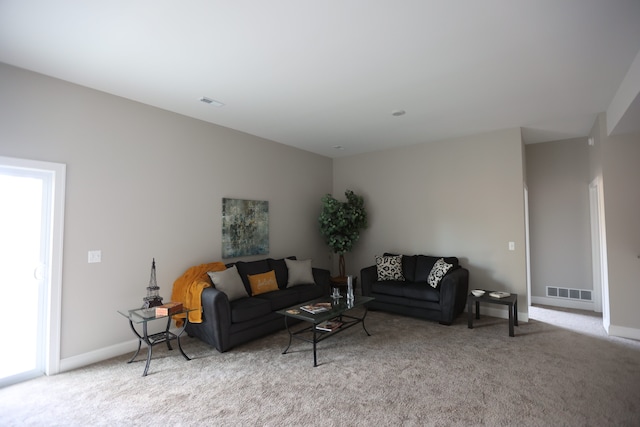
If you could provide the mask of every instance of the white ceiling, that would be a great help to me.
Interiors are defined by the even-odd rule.
[[[640,48],[640,0],[603,0],[243,0],[0,0],[0,61],[9,64],[328,156],[335,157],[521,126],[526,143],[587,136],[598,113],[606,110]],[[218,108],[198,101],[204,95],[226,104]],[[393,117],[391,112],[397,109],[407,110],[405,116]]]

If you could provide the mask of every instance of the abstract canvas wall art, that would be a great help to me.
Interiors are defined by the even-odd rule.
[[[268,218],[269,214],[268,201],[261,201],[223,198],[222,211],[222,257],[227,258],[251,255],[269,254],[269,227]]]

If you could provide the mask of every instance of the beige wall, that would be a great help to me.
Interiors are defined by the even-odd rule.
[[[611,335],[640,339],[640,320],[636,303],[640,297],[640,228],[637,223],[640,216],[640,170],[637,165],[640,160],[640,133],[612,136],[608,136],[606,114],[601,113],[596,121],[590,134],[596,144],[590,148],[590,178],[599,183],[601,208],[603,217],[604,257],[604,266],[605,286],[603,290],[603,318],[605,327]]]
[[[524,243],[523,150],[519,128],[333,160],[259,138],[0,64],[0,156],[26,158],[67,164],[67,180],[62,302],[62,359],[68,359],[131,340],[130,330],[115,310],[140,304],[146,291],[151,258],[156,257],[161,294],[168,299],[173,281],[190,265],[221,259],[221,198],[230,197],[270,201],[270,256],[310,257],[318,267],[330,267],[329,251],[316,229],[321,195],[330,192],[341,198],[347,188],[364,196],[371,224],[347,259],[348,273],[358,275],[361,268],[373,264],[374,255],[387,251],[458,256],[471,273],[471,288],[502,289],[520,294],[519,311],[526,315],[526,273]],[[638,135],[607,139],[596,125],[598,145],[591,148],[590,178],[601,174],[606,181],[607,231],[612,235],[609,251],[612,272],[610,277],[612,322],[617,330],[640,330],[640,320],[632,303],[638,300],[638,204]],[[87,264],[87,250],[102,249],[103,263]],[[507,250],[507,241],[515,241],[516,251]]]
[[[158,283],[165,300],[170,298],[173,281],[189,266],[221,259],[221,203],[223,197],[268,200],[270,212],[270,257],[294,256],[313,259],[316,266],[329,268],[328,251],[317,230],[317,219],[322,195],[332,191],[332,164],[331,159],[99,92],[0,64],[0,156],[40,160],[67,164],[67,176],[62,299],[61,358],[65,359],[131,340],[132,335],[125,320],[115,310],[139,306],[146,293],[152,257],[156,258]],[[87,250],[102,249],[102,264],[87,264]]]
[[[407,254],[427,254],[445,256],[457,256],[470,271],[470,287],[511,291],[519,294],[519,311],[527,313],[523,178],[523,148],[519,129],[511,129],[475,136],[334,159],[334,194],[342,197],[347,188],[363,196],[369,217],[369,228],[363,232],[353,252],[346,256],[348,274],[359,275],[360,268],[374,264],[374,256],[386,251]],[[515,241],[516,251],[508,251],[508,241]]]
[[[529,204],[531,279],[531,297],[545,297],[547,286],[592,290],[591,241],[589,206],[589,148],[586,137],[567,140],[526,145],[527,179],[529,194]],[[556,299],[557,305],[571,306],[572,301]],[[580,308],[594,308],[586,305]],[[542,303],[546,301],[536,300]]]
[[[609,282],[609,295],[611,310],[611,333],[615,335],[630,336],[640,340],[640,317],[637,304],[640,299],[640,133],[628,135],[618,135],[607,138],[604,143],[603,164],[604,198],[606,213],[607,251]]]

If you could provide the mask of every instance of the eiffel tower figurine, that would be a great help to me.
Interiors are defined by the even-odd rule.
[[[147,289],[147,295],[144,299],[144,303],[141,309],[149,309],[158,306],[162,305],[162,297],[159,296],[159,287],[156,280],[155,258],[153,258],[151,270],[150,280]]]

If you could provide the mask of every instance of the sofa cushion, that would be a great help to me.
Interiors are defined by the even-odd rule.
[[[255,297],[249,297],[236,300],[231,303],[231,322],[236,323],[248,321],[259,317],[267,315],[272,311],[271,308],[270,302],[264,299]]]
[[[249,280],[252,293],[253,297],[254,296],[261,294],[275,291],[279,290],[274,269],[266,273],[262,273],[254,275],[248,275]]]
[[[417,300],[421,300],[433,302],[440,302],[440,292],[432,287],[428,286],[423,282],[415,282],[413,283],[408,283],[403,286],[402,287],[403,296],[407,298]]]
[[[279,290],[275,292],[270,292],[258,295],[256,298],[259,298],[268,301],[270,305],[272,311],[280,310],[287,307],[292,306],[298,303],[298,291],[294,288],[288,288],[290,289]]]
[[[402,264],[404,280],[412,282],[416,281],[415,278],[416,266],[417,256],[413,255],[413,256],[402,255]]]
[[[268,262],[270,269],[274,270],[275,272],[277,282],[280,289],[285,289],[287,285],[288,281],[288,269],[284,259],[276,259],[268,258]],[[286,258],[293,260],[297,258],[294,256]]]
[[[391,255],[387,256],[376,256],[377,277],[378,281],[384,281],[388,280],[401,281],[405,280],[402,269],[402,255]]]
[[[295,303],[300,303],[319,298],[326,295],[326,294],[322,286],[314,285],[300,285],[295,287],[298,297],[298,301]]]
[[[416,262],[417,256],[413,255],[412,256],[406,255],[402,255],[402,273],[404,277],[404,280],[412,282],[416,281],[415,278]],[[388,253],[384,253],[384,256],[398,256],[399,254]]]
[[[249,294],[251,293],[251,289],[249,281],[248,276],[267,272],[271,270],[268,263],[267,258],[263,260],[254,261],[248,262],[242,261],[238,261],[234,264],[237,268],[240,276]]]
[[[433,267],[435,263],[440,257],[422,255],[418,255],[416,262],[416,270],[414,282],[420,282],[424,283],[427,282],[427,278]]]
[[[402,288],[405,282],[403,281],[379,281],[372,284],[372,292],[376,294],[393,295],[403,297],[404,295]]]
[[[451,271],[459,267],[459,261],[457,257],[442,257],[422,255],[418,255],[417,258],[415,279],[414,282],[427,282],[428,277],[433,267],[438,259],[443,258],[445,262],[454,265],[449,271]]]
[[[432,288],[436,288],[439,284],[441,280],[444,276],[450,269],[454,267],[453,264],[448,263],[442,258],[437,260],[428,276],[427,281]]]
[[[284,259],[288,269],[288,278],[287,287],[290,287],[305,284],[311,284],[315,283],[313,275],[311,263],[311,259],[303,260],[296,260]]]
[[[242,298],[248,297],[249,295],[241,279],[235,266],[222,271],[212,272],[207,272],[212,281],[216,289],[226,294],[229,301],[233,301]]]
[[[381,303],[392,304],[400,306],[407,306],[407,299],[401,296],[391,295],[379,294],[375,294],[375,300],[368,304],[369,306]]]

